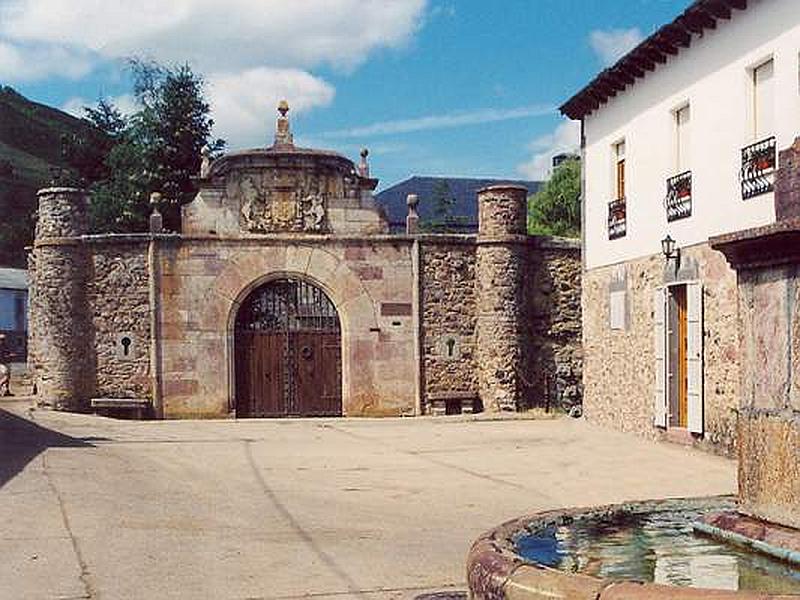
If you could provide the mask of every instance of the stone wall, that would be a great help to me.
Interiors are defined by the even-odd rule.
[[[343,406],[345,415],[398,415],[415,413],[417,369],[415,359],[412,241],[400,237],[342,238],[329,237],[295,238],[262,236],[242,239],[186,238],[164,243],[159,250],[161,335],[164,414],[173,417],[227,416],[233,413],[232,338],[229,334],[234,314],[250,292],[264,282],[289,275],[302,278],[323,288],[335,306],[341,319],[343,352],[342,357]]]
[[[42,400],[64,409],[87,409],[90,397],[152,399],[158,417],[225,417],[235,413],[232,322],[240,305],[254,288],[270,280],[288,276],[301,277],[322,288],[336,307],[341,320],[343,409],[346,415],[411,415],[426,407],[433,396],[455,397],[470,404],[478,397],[481,368],[486,371],[484,395],[513,386],[513,410],[545,404],[544,381],[551,386],[550,404],[573,405],[580,397],[579,314],[579,253],[576,244],[521,236],[506,240],[480,240],[474,236],[446,235],[398,236],[250,236],[235,238],[157,234],[84,236],[79,227],[60,236],[38,238],[31,260],[31,361]],[[41,231],[59,233],[59,219],[70,225],[72,205],[55,194],[52,220],[41,223]],[[480,359],[477,337],[479,314],[487,315],[492,328]],[[151,283],[154,287],[159,341],[153,354],[151,340]],[[477,255],[483,243],[484,277],[477,277]],[[506,368],[508,352],[513,353],[517,368]],[[150,282],[150,251],[157,279]]]
[[[51,188],[39,191],[39,216],[37,221],[35,246],[30,260],[31,280],[29,307],[29,361],[37,388],[39,404],[61,410],[86,410],[94,389],[93,330],[90,322],[86,291],[87,283],[88,259],[85,247],[76,237],[85,233],[87,225],[86,200],[83,191],[69,188]]]
[[[727,234],[712,239],[712,245],[724,253],[738,274],[738,316],[740,355],[740,403],[738,421],[739,496],[741,509],[763,519],[793,527],[800,527],[800,379],[800,219],[793,218],[759,228]],[[789,194],[796,201],[797,170],[800,162],[794,161],[787,165],[785,151],[781,156],[781,170],[778,174],[779,191],[776,201]],[[793,159],[800,149],[796,143],[789,153]]]
[[[475,253],[474,236],[429,236],[420,242],[420,259],[421,345],[423,405],[430,412],[432,396],[464,392],[477,394],[477,372],[475,350],[476,301],[475,290]],[[452,349],[448,346],[450,339],[454,341]]]
[[[568,410],[581,403],[582,391],[581,309],[580,304],[581,269],[580,247],[578,242],[531,236],[518,245],[524,280],[520,298],[522,367],[520,381],[521,409],[547,406]],[[476,347],[477,293],[475,276],[476,248],[474,236],[422,236],[420,246],[421,352],[423,363],[422,378],[423,406],[430,410],[432,398],[478,394],[478,359]],[[454,356],[448,356],[447,339],[457,339]]]
[[[581,309],[581,281],[582,269],[579,243],[535,237],[535,242],[529,246],[525,273],[523,333],[525,341],[525,356],[524,405],[528,407],[556,407],[568,411],[581,404],[583,391],[582,375],[583,371]]]
[[[116,241],[113,237],[90,245],[91,268],[88,289],[88,299],[92,315],[97,373],[96,396],[101,397],[150,399],[152,395],[150,376],[150,323],[149,278],[147,260],[148,243],[146,239],[138,241]]]
[[[800,442],[800,414],[792,411],[772,411],[746,408],[741,411],[739,422],[739,470],[738,474],[740,509],[763,519],[796,528],[800,527]]]
[[[654,439],[660,438],[664,431],[654,426],[655,353],[654,348],[654,290],[665,283],[665,262],[662,255],[654,255],[619,265],[594,269],[584,274],[582,291],[584,358],[584,414],[590,421]],[[688,276],[701,280],[704,287],[704,342],[703,346],[705,435],[695,443],[733,456],[736,442],[736,413],[739,391],[736,273],[728,267],[723,255],[702,244],[682,249],[682,263],[696,265],[696,272]],[[609,323],[610,307],[609,288],[615,278],[623,276],[627,292],[627,329],[612,330]]]
[[[739,316],[741,327],[742,376],[741,407],[781,411],[785,409],[800,411],[800,345],[800,269],[795,263],[755,269],[748,268],[739,271]]]

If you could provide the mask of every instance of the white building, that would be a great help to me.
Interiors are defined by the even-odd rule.
[[[585,408],[587,418],[652,436],[665,431],[686,440],[705,440],[728,450],[733,449],[738,388],[737,307],[736,278],[721,255],[707,245],[711,236],[773,223],[776,217],[773,187],[778,151],[792,145],[800,130],[800,2],[796,0],[698,0],[590,83],[560,108],[565,115],[582,121],[584,178],[583,219],[584,280]],[[674,239],[678,257],[667,260],[662,252],[662,239]]]
[[[20,269],[0,268],[0,336],[3,336],[3,340],[0,344],[0,362],[26,362],[27,311],[28,279],[27,271]]]

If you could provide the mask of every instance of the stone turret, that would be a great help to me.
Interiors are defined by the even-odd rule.
[[[94,388],[94,381],[92,327],[87,297],[88,256],[79,238],[88,231],[87,206],[85,191],[79,189],[60,187],[44,189],[38,192],[39,205],[34,246],[31,258],[30,323],[30,360],[34,375],[39,403],[60,410],[86,410]]]
[[[520,186],[504,185],[485,188],[478,192],[479,218],[476,265],[478,391],[485,410],[489,412],[517,410],[522,396],[521,371],[523,367],[521,321],[524,252],[526,235],[526,211],[527,189]]]

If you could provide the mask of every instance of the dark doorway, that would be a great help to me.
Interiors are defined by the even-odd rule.
[[[288,278],[269,282],[253,291],[242,304],[238,312],[235,325],[236,417],[337,416],[342,414],[341,377],[341,337],[339,317],[334,305],[321,289],[303,280]]]

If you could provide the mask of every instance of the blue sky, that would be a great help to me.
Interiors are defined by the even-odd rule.
[[[34,100],[75,111],[102,96],[116,99],[122,108],[131,107],[130,86],[122,66],[126,55],[148,56],[165,62],[188,61],[207,78],[218,127],[216,133],[227,139],[232,149],[270,144],[277,99],[287,96],[297,143],[338,150],[356,160],[360,146],[370,148],[372,170],[383,188],[414,174],[506,178],[540,178],[546,174],[549,156],[576,143],[576,126],[563,123],[556,107],[626,49],[686,8],[689,0],[376,0],[197,0],[140,0],[123,3],[115,0],[0,0],[0,84],[11,85]]]

